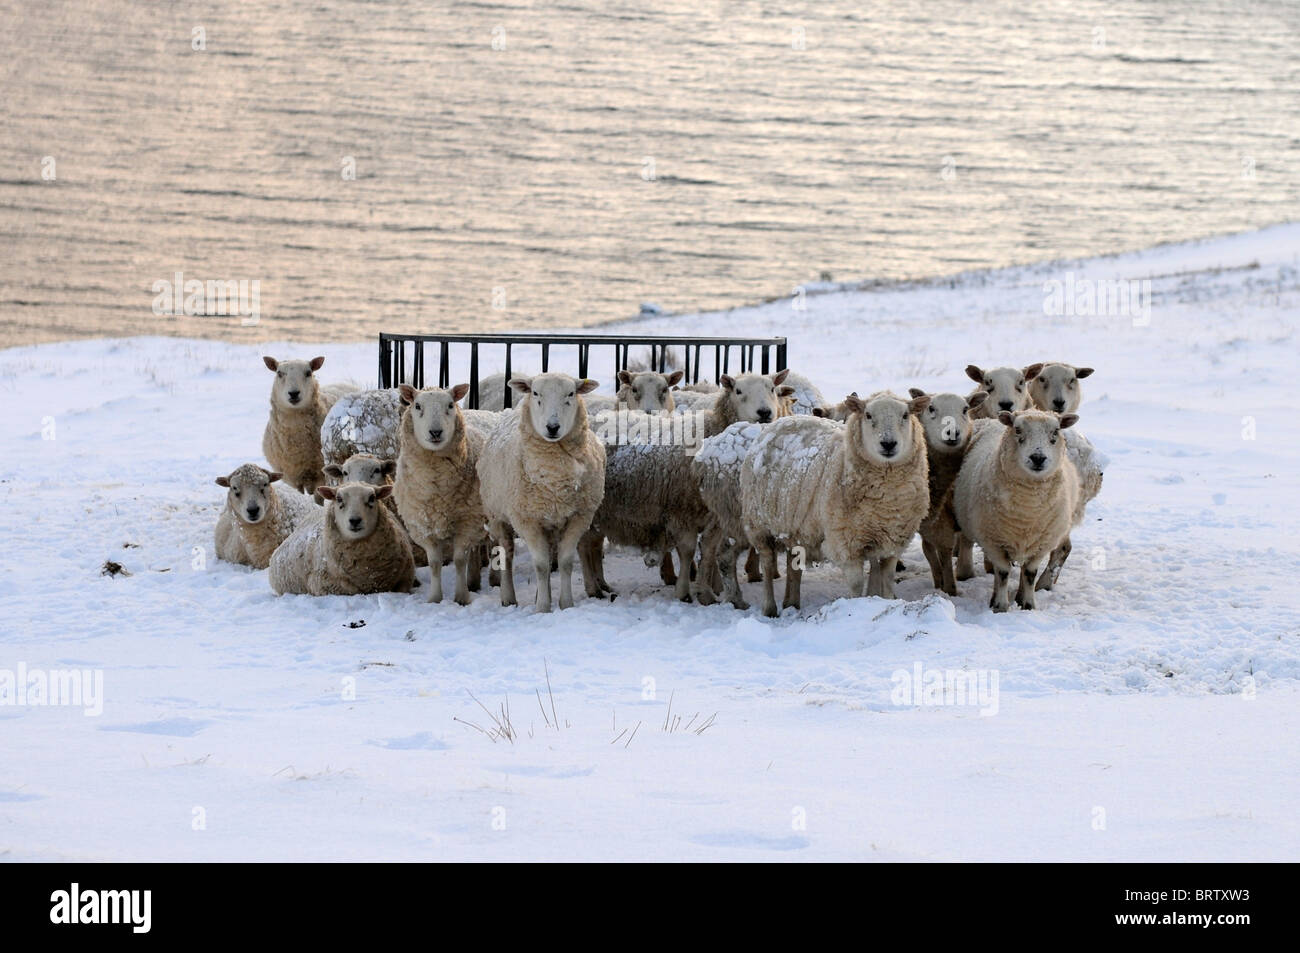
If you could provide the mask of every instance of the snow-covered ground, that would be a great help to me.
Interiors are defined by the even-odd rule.
[[[224,494],[211,480],[259,454],[270,380],[259,356],[328,356],[321,377],[374,383],[374,344],[250,346],[164,338],[83,341],[0,351],[0,671],[101,670],[102,715],[58,706],[0,704],[0,858],[21,860],[446,859],[1294,859],[1300,851],[1300,520],[1300,431],[1294,405],[1300,301],[1300,225],[1279,228],[1107,259],[987,272],[904,286],[808,289],[805,311],[785,301],[718,314],[648,318],[616,330],[789,335],[791,366],[815,378],[829,398],[881,389],[969,390],[962,368],[1058,359],[1091,366],[1079,428],[1111,458],[1103,490],[1074,536],[1074,556],[1037,612],[990,613],[988,577],[961,584],[957,600],[934,594],[917,544],[907,553],[899,600],[845,599],[837,571],[821,567],[805,577],[803,609],[769,622],[752,611],[678,604],[636,555],[612,555],[606,572],[620,596],[540,617],[529,606],[503,610],[487,586],[469,607],[425,605],[423,592],[347,598],[273,597],[264,574],[215,561],[211,533]],[[1045,316],[1045,281],[1150,278],[1150,315]],[[965,671],[996,692],[974,705],[899,704],[897,671]],[[466,722],[492,729],[492,713],[508,703],[515,739],[493,739]],[[521,602],[532,598],[521,559]],[[109,559],[131,574],[101,575]]]

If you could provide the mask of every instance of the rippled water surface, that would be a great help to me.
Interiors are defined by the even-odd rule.
[[[317,0],[227,3],[0,0],[0,346],[81,335],[164,333],[234,338],[354,338],[382,330],[498,329],[590,324],[634,315],[643,300],[674,310],[718,308],[787,293],[806,280],[916,277],[1047,258],[1101,253],[1300,218],[1300,4],[1278,2],[877,2],[833,0],[805,3],[573,0],[560,4]],[[154,314],[155,281],[185,278],[260,281],[260,322]]]

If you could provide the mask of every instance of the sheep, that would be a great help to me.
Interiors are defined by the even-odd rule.
[[[987,391],[978,391],[968,397],[947,393],[931,395],[929,405],[920,417],[926,442],[929,472],[929,509],[919,528],[923,551],[930,566],[935,587],[949,595],[956,595],[952,556],[956,533],[946,504],[969,442],[972,428],[970,414],[988,398]],[[912,398],[924,397],[926,392],[913,387],[909,392]]]
[[[647,564],[653,565],[669,546],[677,552],[681,570],[675,574],[675,598],[691,602],[690,571],[699,535],[706,527],[710,517],[691,469],[691,459],[680,445],[624,444],[611,449],[606,474],[606,496],[582,545],[584,580],[589,595],[610,590],[604,578],[600,555],[600,536],[608,537],[614,544],[638,547],[647,553]],[[736,421],[767,422],[780,416],[780,401],[791,395],[791,388],[783,384],[787,371],[772,375],[746,374],[722,377],[722,388],[712,398],[712,407],[702,415],[703,437],[715,436]]]
[[[1014,412],[1030,408],[1030,398],[1027,388],[1027,380],[1036,377],[1043,367],[1040,362],[1021,369],[1006,367],[984,370],[974,364],[966,366],[965,373],[979,385],[971,394],[983,391],[988,394],[987,399],[972,414],[972,419],[994,419],[1001,411]]]
[[[393,591],[409,593],[415,584],[413,559],[409,539],[383,501],[393,492],[393,487],[348,483],[338,487],[320,486],[317,491],[327,502],[324,511],[317,511],[274,551],[269,564],[269,582],[276,595],[289,593],[319,595],[347,595]]]
[[[751,422],[736,422],[717,435],[705,439],[691,462],[691,471],[710,516],[700,540],[700,566],[693,592],[699,604],[708,605],[717,601],[712,582],[715,567],[721,569],[722,597],[738,610],[750,608],[741,592],[737,576],[736,563],[740,550],[749,545],[741,516],[739,475],[741,462],[762,431],[762,425]]]
[[[249,463],[238,467],[228,475],[215,478],[216,485],[228,488],[225,507],[219,517],[215,530],[215,552],[219,559],[266,570],[274,551],[315,509],[303,495],[277,484],[282,475]]]
[[[343,395],[336,401],[323,421],[320,432],[322,454],[326,464],[341,465],[355,454],[367,454],[383,459],[395,460],[399,451],[402,408],[398,388],[378,390],[365,390]]]
[[[478,394],[478,409],[488,411],[499,412],[505,409],[505,403],[506,379],[503,373],[497,372],[479,381]]]
[[[1082,392],[1078,381],[1094,373],[1094,369],[1089,367],[1077,368],[1066,363],[1051,362],[1041,364],[1037,374],[1029,375],[1026,368],[1026,375],[1029,379],[1029,393],[1033,406],[1040,410],[1062,414],[1078,412],[1082,397]]]
[[[329,463],[325,466],[324,471],[332,486],[337,486],[351,482],[366,483],[373,486],[389,485],[393,483],[397,469],[397,459],[383,459],[368,453],[354,453],[341,464]],[[417,568],[427,565],[425,550],[413,545],[412,550]],[[395,495],[389,495],[383,502],[397,516],[400,524],[405,528],[397,509]]]
[[[651,413],[672,412],[676,408],[672,389],[684,376],[680,369],[666,375],[650,371],[636,372],[624,369],[619,371],[617,378],[619,385],[617,402],[631,409]],[[588,414],[594,413],[589,401]]]
[[[483,507],[480,500],[477,464],[487,434],[466,421],[458,404],[468,391],[469,384],[458,384],[450,390],[431,388],[417,391],[409,385],[401,385],[401,399],[406,408],[402,418],[401,444],[394,492],[398,513],[416,545],[425,551],[431,571],[431,585],[427,602],[442,602],[441,566],[449,554],[455,565],[456,583],[454,599],[460,605],[470,604],[470,566],[479,577],[478,553],[485,536]]]
[[[587,530],[603,498],[606,455],[600,440],[589,428],[583,396],[598,387],[596,380],[576,379],[562,373],[545,373],[532,377],[514,377],[509,384],[519,397],[519,406],[487,438],[477,464],[482,503],[490,534],[503,551],[501,605],[516,605],[513,571],[514,532],[518,532],[529,548],[537,575],[536,609],[551,612],[551,547],[554,542],[560,577],[560,609],[573,606],[571,576],[578,541]]]
[[[742,462],[740,474],[742,520],[746,535],[762,556],[765,616],[778,615],[773,588],[777,541],[819,550],[842,567],[852,597],[864,594],[863,559],[870,559],[871,571],[865,594],[892,598],[895,562],[927,514],[929,502],[928,465],[922,426],[918,418],[931,401],[928,395],[906,400],[882,391],[865,399],[848,397],[849,418],[842,424],[815,417],[788,417],[765,428]],[[783,605],[799,608],[802,568],[797,560],[789,563]]]
[[[812,415],[842,423],[847,419],[849,413],[848,398],[834,405],[823,404],[812,408]],[[848,397],[855,398],[859,396],[857,391],[853,391]]]
[[[820,391],[809,378],[796,372],[790,372],[785,379],[785,384],[793,388],[793,392],[786,400],[784,406],[786,411],[785,416],[794,415],[815,415],[815,409],[826,406],[826,400]]]
[[[280,361],[265,355],[263,360],[267,368],[275,373],[270,402],[270,414],[263,438],[263,454],[273,470],[282,473],[286,484],[306,494],[313,494],[317,486],[325,483],[321,442],[322,425],[330,409],[341,395],[358,389],[353,384],[336,384],[321,388],[314,374],[324,363],[324,357],[316,357],[308,361]]]
[[[1016,602],[1025,610],[1035,609],[1035,581],[1042,564],[1067,537],[1079,495],[1078,476],[1065,451],[1062,433],[1079,419],[1075,414],[1060,416],[1035,409],[1013,413],[1002,411],[996,421],[978,421],[952,490],[951,503],[953,517],[962,534],[978,543],[995,569],[995,583],[989,606],[997,613],[1009,609],[1008,580],[1013,563],[1021,566]]]

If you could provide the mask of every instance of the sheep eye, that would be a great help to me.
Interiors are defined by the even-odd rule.
[[[567,396],[570,398],[572,398],[575,396],[575,392],[569,392],[571,393]]]
[[[312,371],[309,370],[305,372],[305,377],[306,377],[310,378],[312,375]]]
[[[864,412],[864,418],[869,421],[873,419],[871,414],[868,412]]]
[[[634,397],[638,399],[640,398],[640,391],[634,388],[633,393]]]
[[[1039,376],[1038,379],[1037,379],[1039,383],[1046,383],[1046,379],[1045,376]]]
[[[372,494],[368,499],[368,505],[373,506],[376,501],[376,497]]]
[[[936,414],[936,409],[932,407],[928,409],[931,416],[935,416]]]

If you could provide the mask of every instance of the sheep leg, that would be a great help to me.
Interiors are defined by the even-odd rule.
[[[801,586],[802,570],[796,565],[792,547],[787,549],[786,556],[786,580],[782,608],[788,607],[801,608]]]
[[[1062,568],[1072,549],[1071,541],[1068,536],[1052,553],[1047,566],[1039,578],[1036,589],[1048,591],[1052,590]]]
[[[865,580],[862,559],[852,557],[840,564],[843,573],[848,586],[851,597],[863,597]]]
[[[774,618],[778,616],[778,612],[775,599],[773,582],[776,572],[775,540],[768,535],[759,543],[754,546],[751,552],[757,552],[761,558],[763,591],[763,615]]]
[[[694,562],[696,546],[696,535],[692,533],[683,533],[677,537],[675,547],[681,569],[677,574],[675,588],[675,598],[686,603],[691,602],[691,575],[689,569]],[[664,557],[665,561],[670,561],[670,553],[665,553]]]
[[[711,577],[716,571],[719,554],[723,544],[722,535],[720,530],[712,520],[700,537],[700,553],[699,570],[696,583],[692,588],[697,602],[701,605],[711,605],[716,603],[716,591],[710,584]]]
[[[661,556],[659,568],[661,580],[664,585],[672,585],[676,586],[678,583],[678,573],[675,572],[671,553],[671,549],[665,549]]]
[[[895,557],[884,556],[886,557],[871,557],[870,562],[870,574],[868,586],[868,595],[875,595],[882,598],[891,599],[895,598],[894,591],[894,573],[896,561]]]
[[[984,571],[987,574],[992,574],[994,571],[994,565],[986,554],[983,559]]]
[[[751,546],[748,552],[745,564],[746,577],[748,582],[756,582],[761,581],[762,575],[760,568],[760,553],[756,547]],[[779,573],[778,576],[773,578],[779,578]]]
[[[1012,567],[1010,560],[1002,554],[996,554],[996,561],[994,565],[994,587],[990,602],[990,608],[995,612],[1007,612],[1009,607],[1008,586],[1010,572]]]
[[[724,596],[735,609],[745,610],[751,607],[743,597],[738,578],[737,566],[740,554],[740,547],[733,542],[727,540],[722,546],[720,562],[720,571]]]
[[[956,534],[956,563],[955,580],[964,581],[974,578],[973,559],[973,542],[962,534]]]
[[[545,530],[539,525],[534,525],[517,528],[529,551],[532,560],[536,582],[535,606],[538,612],[548,612],[552,611],[551,575],[551,566],[550,562],[551,552],[550,540]]]
[[[455,549],[453,556],[456,580],[456,585],[454,595],[454,601],[459,605],[470,605],[468,579],[471,556],[471,549],[463,544]]]
[[[1036,608],[1034,583],[1043,557],[1036,557],[1032,562],[1028,560],[1022,562],[1017,593],[1015,599],[1016,603],[1024,610],[1032,610]]]
[[[502,606],[513,606],[517,604],[513,573],[514,539],[512,531],[505,522],[494,522],[490,528],[490,535],[502,552],[502,567],[498,572],[498,576]]]
[[[431,603],[440,603],[443,598],[443,589],[441,575],[442,560],[444,547],[441,542],[430,540],[424,547],[426,552],[431,573],[431,582],[430,589],[426,602]]]
[[[603,547],[603,538],[599,533],[587,532],[578,543],[578,554],[583,575],[584,589],[589,598],[601,598],[603,594],[599,576],[599,558],[600,552]]]
[[[574,603],[572,588],[572,575],[578,544],[589,527],[592,515],[588,515],[584,521],[581,517],[572,520],[567,524],[559,538],[557,548],[560,583],[559,609],[573,608]]]
[[[477,592],[481,590],[483,559],[483,551],[482,546],[476,543],[468,550],[467,559],[466,579],[468,591]]]

